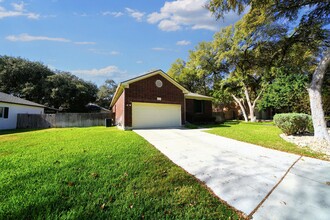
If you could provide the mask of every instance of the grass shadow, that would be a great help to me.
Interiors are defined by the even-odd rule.
[[[3,135],[13,134],[22,133],[37,131],[42,130],[49,129],[47,128],[41,128],[37,129],[20,129],[4,130],[0,130],[0,136]]]
[[[231,127],[231,125],[227,124],[207,124],[205,125],[201,125],[198,127],[203,128],[212,128],[227,127]]]
[[[243,121],[235,120],[229,120],[231,121],[226,121],[225,124],[230,125],[236,125],[241,123]]]

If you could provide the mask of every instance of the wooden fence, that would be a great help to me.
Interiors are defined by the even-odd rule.
[[[58,128],[67,127],[78,127],[101,126],[105,126],[105,119],[111,119],[111,113],[60,113],[56,114],[17,114],[17,129],[24,128],[49,128],[54,127]]]

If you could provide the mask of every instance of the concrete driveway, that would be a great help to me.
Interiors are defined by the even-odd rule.
[[[202,181],[220,198],[232,206],[254,219],[330,219],[330,163],[323,161],[269,149],[254,145],[206,133],[201,130],[179,129],[152,129],[148,130],[133,130],[148,141],[175,163]]]

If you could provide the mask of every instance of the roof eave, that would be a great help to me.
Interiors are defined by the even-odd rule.
[[[47,108],[47,106],[36,104],[37,105],[30,104],[18,103],[14,102],[2,101],[0,99],[0,102],[4,103],[13,104],[27,106],[36,107],[43,108]]]
[[[112,100],[110,104],[110,108],[112,108],[119,98],[122,93],[124,89],[124,87],[122,83],[119,83],[119,84],[116,90]]]
[[[203,100],[211,101],[214,99],[211,97],[205,97],[195,96],[189,95],[185,95],[185,98],[188,99]]]

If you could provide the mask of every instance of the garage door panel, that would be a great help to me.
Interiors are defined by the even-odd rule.
[[[145,128],[168,127],[174,127],[181,126],[181,105],[173,104],[166,104],[146,103],[132,102],[132,124],[133,128]]]

